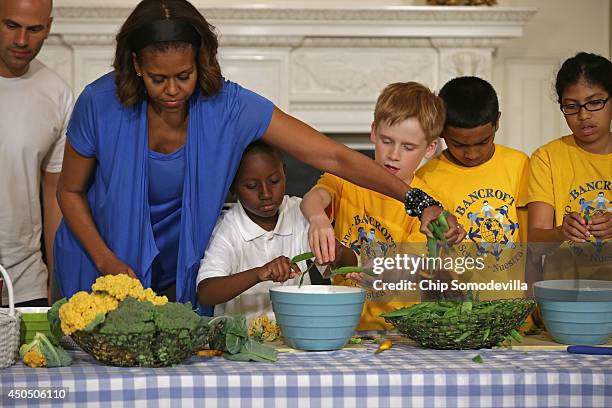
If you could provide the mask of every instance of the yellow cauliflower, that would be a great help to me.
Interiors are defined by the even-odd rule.
[[[271,342],[275,340],[281,336],[280,328],[274,320],[270,320],[266,315],[262,315],[252,320],[250,324],[248,331],[248,335],[259,339],[263,341]]]
[[[59,315],[61,323],[61,328],[65,335],[69,335],[77,331],[82,330],[90,324],[96,317],[100,313],[105,315],[108,312],[117,308],[119,302],[113,297],[102,294],[91,294],[81,291],[72,296],[69,301],[60,307],[59,311]]]
[[[150,288],[145,289],[143,293],[142,297],[137,298],[142,301],[149,301],[155,305],[163,305],[167,303],[168,303],[168,298],[165,296],[157,296],[155,292]]]
[[[162,305],[168,302],[167,296],[156,296],[156,294],[153,290],[149,288],[145,290],[139,280],[130,277],[124,274],[120,274],[118,275],[107,275],[97,278],[95,283],[92,286],[92,290],[96,293],[104,293],[115,298],[117,301],[121,301],[129,297],[133,297],[141,301],[149,301],[156,305]]]
[[[36,351],[29,351],[24,355],[23,360],[24,364],[25,364],[33,368],[45,367],[46,365],[46,360],[44,356],[40,353]]]
[[[145,290],[139,280],[130,277],[124,274],[118,275],[107,275],[99,277],[92,286],[93,293],[79,292],[74,295],[69,301],[60,307],[59,311],[59,315],[61,322],[61,328],[65,335],[69,335],[77,331],[82,330],[95,320],[96,316],[101,313],[105,315],[110,311],[115,310],[120,302],[124,300],[128,297],[132,297],[140,301],[149,301],[155,305],[163,305],[169,302],[166,296],[157,296],[155,292],[149,288]]]
[[[130,296],[135,298],[139,298],[145,290],[139,280],[132,278],[125,274],[119,274],[117,275],[107,275],[99,277],[92,286],[92,291],[97,292],[104,292],[120,301],[121,301]]]

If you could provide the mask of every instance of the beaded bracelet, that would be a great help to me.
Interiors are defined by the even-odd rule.
[[[423,191],[417,188],[411,188],[406,194],[404,203],[407,215],[415,217],[420,218],[422,213],[424,209],[430,206],[438,206],[442,207],[441,203],[437,201],[432,197]]]

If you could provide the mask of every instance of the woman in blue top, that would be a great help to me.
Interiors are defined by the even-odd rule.
[[[407,211],[421,218],[425,225],[440,212],[437,202],[418,189],[411,189],[372,160],[337,143],[276,108],[270,101],[223,78],[216,58],[218,43],[213,29],[195,7],[185,0],[144,0],[135,9],[118,32],[114,71],[89,84],[78,98],[68,129],[63,169],[58,187],[58,198],[65,218],[55,238],[55,270],[62,295],[69,296],[80,290],[88,290],[98,275],[124,273],[138,278],[144,286],[162,292],[175,285],[177,301],[196,303],[196,278],[198,267],[244,150],[249,143],[260,138],[315,167],[406,202]],[[453,238],[462,232],[452,231]]]

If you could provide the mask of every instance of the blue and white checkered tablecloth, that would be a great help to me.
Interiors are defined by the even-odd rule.
[[[564,351],[536,351],[525,352],[506,350],[453,351],[427,350],[396,343],[393,348],[380,354],[374,354],[372,349],[346,349],[334,352],[280,353],[277,363],[251,363],[231,362],[219,357],[211,358],[194,357],[185,364],[169,368],[145,369],[102,366],[83,352],[71,352],[75,360],[70,368],[32,369],[20,363],[0,372],[0,406],[17,406],[118,407],[122,406],[155,407],[422,407],[612,407],[612,357],[569,354]],[[69,388],[68,398],[64,400],[16,400],[7,398],[7,392],[17,387],[21,389]],[[483,360],[482,364],[473,363],[472,358],[479,353]]]

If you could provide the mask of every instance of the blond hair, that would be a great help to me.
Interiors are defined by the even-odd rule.
[[[374,125],[378,126],[383,123],[391,126],[397,123],[408,119],[414,117],[418,120],[425,134],[427,142],[430,143],[440,136],[444,126],[446,113],[443,101],[428,88],[425,86],[416,82],[403,82],[401,83],[394,83],[387,86],[378,97],[374,112]]]

